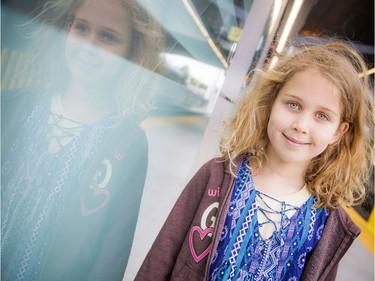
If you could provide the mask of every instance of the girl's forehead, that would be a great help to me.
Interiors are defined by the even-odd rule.
[[[342,107],[342,101],[341,92],[335,84],[331,82],[329,78],[325,76],[322,72],[314,69],[308,69],[310,70],[300,71],[294,74],[282,88],[279,95],[291,97],[301,100],[307,104],[318,105],[322,107],[328,106],[332,108],[332,111],[340,112]]]
[[[319,70],[314,68],[310,68],[312,69],[307,69],[295,72],[284,84],[282,88],[289,87],[293,88],[298,87],[302,89],[313,92],[319,88],[323,84],[329,89],[336,94],[339,93],[339,89],[331,80],[326,74]],[[309,88],[313,85],[317,85],[313,88]]]
[[[78,9],[76,15],[82,15],[90,17],[107,18],[113,17],[114,20],[120,21],[124,19],[124,15],[127,14],[126,8],[122,1],[118,0],[84,0],[81,5]]]
[[[100,26],[110,27],[116,29],[124,29],[124,27],[130,24],[130,19],[127,11],[122,1],[118,0],[84,0],[82,4],[78,9],[75,16],[76,19],[81,19]]]

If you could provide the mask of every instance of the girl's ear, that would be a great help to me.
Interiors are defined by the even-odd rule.
[[[331,145],[334,144],[340,140],[343,135],[348,131],[349,127],[350,126],[348,122],[342,122],[338,128],[330,143]]]

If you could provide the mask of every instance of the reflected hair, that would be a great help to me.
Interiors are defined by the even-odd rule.
[[[120,116],[124,117],[130,114],[135,114],[143,116],[143,112],[147,111],[152,105],[152,94],[155,89],[142,74],[145,71],[157,71],[161,59],[160,54],[164,46],[164,41],[160,26],[156,20],[139,4],[137,0],[117,0],[125,7],[131,21],[132,35],[130,50],[129,54],[125,59],[135,64],[135,70],[131,74],[125,73],[117,79],[118,83],[114,85],[115,101],[112,103],[117,106],[116,113]],[[46,2],[42,10],[38,15],[34,17],[32,22],[37,25],[31,37],[32,41],[30,49],[31,64],[36,67],[33,68],[36,87],[43,88],[47,94],[50,88],[64,90],[70,77],[70,74],[66,65],[64,52],[67,34],[78,10],[85,1],[94,1],[92,0],[52,0]]]
[[[323,207],[336,208],[341,202],[349,206],[363,202],[365,196],[367,184],[372,185],[369,181],[371,170],[373,166],[373,146],[374,118],[372,88],[366,75],[358,75],[367,71],[366,64],[360,54],[347,43],[336,42],[323,45],[309,46],[304,46],[297,48],[290,54],[283,55],[272,69],[267,64],[263,71],[259,71],[259,75],[239,103],[233,117],[225,123],[225,131],[220,144],[220,150],[223,158],[231,161],[233,170],[235,158],[243,156],[252,157],[252,161],[256,160],[254,171],[260,171],[262,164],[262,160],[269,142],[267,127],[273,104],[280,90],[296,73],[312,69],[318,71],[339,89],[343,106],[342,115],[342,122],[349,122],[349,129],[337,143],[328,146],[322,153],[311,160],[305,172],[305,181],[309,190],[317,197],[317,207]]]

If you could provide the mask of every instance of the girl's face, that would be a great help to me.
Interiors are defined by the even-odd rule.
[[[122,4],[119,0],[85,0],[82,5],[78,10],[74,19],[69,29],[65,52],[67,63],[72,74],[73,79],[83,80],[87,80],[92,82],[105,81],[115,76],[121,69],[123,65],[123,59],[128,56],[132,37],[131,22],[127,12]]]
[[[326,149],[328,145],[333,144],[346,132],[349,126],[346,122],[341,123],[342,107],[341,95],[337,87],[326,78],[318,70],[306,70],[295,74],[283,87],[279,92],[272,108],[267,130],[270,142],[267,151],[267,157],[276,157],[277,160],[286,163],[303,165],[307,166],[312,159],[320,154]]]

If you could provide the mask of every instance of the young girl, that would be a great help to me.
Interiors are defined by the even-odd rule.
[[[364,184],[368,178],[373,152],[373,105],[366,77],[360,78],[358,74],[366,69],[360,56],[352,48],[340,43],[332,43],[327,45],[302,48],[280,60],[273,69],[261,73],[250,93],[241,100],[234,116],[227,124],[227,133],[223,136],[221,146],[222,156],[205,164],[190,181],[175,205],[147,256],[137,275],[136,280],[190,280],[335,280],[339,261],[359,233],[359,229],[351,220],[340,205],[360,202],[365,193]]]
[[[1,280],[122,280],[132,243],[147,167],[147,138],[139,124],[149,103],[149,93],[142,85],[141,69],[153,70],[157,65],[161,36],[157,25],[142,7],[132,0],[51,0],[37,20],[43,20],[34,37],[37,44],[30,54],[37,60],[32,64],[34,91],[26,91],[2,93],[2,239],[1,243],[2,259]]]

